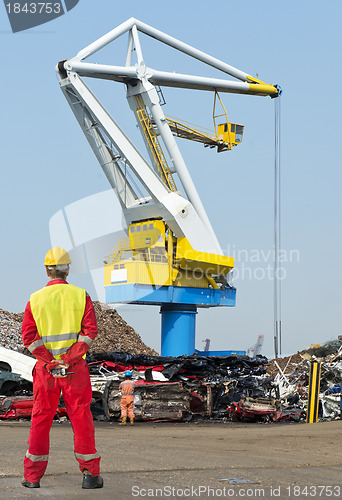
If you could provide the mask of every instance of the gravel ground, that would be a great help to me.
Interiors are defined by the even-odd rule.
[[[312,424],[249,424],[229,423],[175,424],[138,423],[132,427],[122,427],[104,422],[95,422],[97,449],[102,457],[101,464],[104,486],[103,490],[89,491],[81,489],[81,477],[73,452],[73,437],[70,422],[53,423],[51,433],[50,459],[46,474],[41,481],[41,489],[29,490],[21,486],[23,456],[27,449],[27,440],[30,422],[6,422],[0,423],[3,452],[0,456],[0,498],[8,500],[16,499],[107,500],[131,500],[135,498],[182,498],[196,498],[213,500],[220,498],[246,498],[270,500],[277,499],[283,500],[341,498],[342,490],[341,472],[342,456],[339,438],[342,421]]]

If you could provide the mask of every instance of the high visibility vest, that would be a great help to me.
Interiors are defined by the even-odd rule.
[[[77,342],[78,336],[81,330],[81,324],[85,309],[86,297],[86,291],[70,284],[56,284],[44,287],[31,295],[30,300],[31,309],[37,328],[39,334],[45,346],[51,353],[55,359],[60,359],[62,354],[66,353],[71,346]]]
[[[133,396],[134,392],[134,382],[129,380],[126,380],[121,383],[122,396],[129,396],[127,395]]]

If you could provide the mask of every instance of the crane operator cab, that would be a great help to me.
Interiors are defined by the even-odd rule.
[[[216,137],[218,142],[217,147],[218,152],[229,150],[241,143],[243,138],[244,126],[239,124],[229,122],[226,109],[217,91],[216,90],[214,94],[213,117],[214,126]],[[225,118],[225,122],[221,123],[218,122]],[[221,112],[216,109],[221,107]]]
[[[231,144],[233,147],[241,143],[243,138],[244,126],[238,124],[226,122],[218,125],[217,130],[217,134],[220,140],[221,140],[225,143]]]

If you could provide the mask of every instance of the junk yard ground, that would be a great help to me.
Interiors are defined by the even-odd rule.
[[[97,447],[102,457],[102,469],[105,485],[103,490],[90,493],[80,489],[81,479],[72,450],[72,430],[64,412],[62,400],[51,432],[51,455],[47,473],[42,480],[40,490],[27,490],[21,486],[22,462],[26,450],[32,404],[29,380],[15,381],[4,360],[0,360],[1,391],[0,404],[0,420],[2,451],[0,462],[0,498],[84,498],[95,494],[100,498],[126,499],[131,498],[210,498],[227,497],[270,498],[338,498],[342,496],[342,455],[339,437],[341,431],[340,408],[342,373],[342,355],[341,338],[290,357],[269,362],[263,355],[254,360],[244,356],[163,358],[143,343],[140,337],[116,312],[101,304],[94,303],[100,332],[88,360],[92,378],[94,399],[92,409],[96,427]],[[117,388],[127,368],[132,370],[137,384],[135,406],[137,422],[134,427],[118,427],[119,403]],[[319,359],[322,367],[320,394],[319,423],[305,424],[309,366],[312,359]],[[0,344],[13,354],[23,352],[20,331],[22,315],[0,310]],[[23,360],[34,361],[24,356]]]
[[[137,498],[225,498],[243,496],[249,498],[340,498],[342,489],[342,456],[340,438],[342,422],[338,421],[313,424],[281,424],[203,423],[138,423],[133,427],[122,428],[113,423],[96,422],[96,435],[97,447],[102,457],[102,473],[105,483],[103,490],[88,492],[80,489],[81,478],[72,450],[72,431],[68,422],[54,423],[51,432],[51,442],[52,452],[47,472],[42,481],[40,490],[28,490],[21,487],[20,482],[22,472],[21,467],[29,430],[29,422],[12,422],[4,421],[0,423],[2,448],[0,462],[1,466],[0,497],[5,499],[28,498],[78,499],[91,498],[122,500]]]

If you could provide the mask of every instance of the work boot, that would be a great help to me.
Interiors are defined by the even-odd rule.
[[[122,417],[122,421],[117,425],[123,426],[126,426],[126,423],[127,417]]]
[[[133,426],[134,424],[134,418],[130,418],[130,425]]]
[[[40,488],[40,484],[39,482],[35,483],[36,482],[30,482],[23,477],[22,482],[22,486],[29,488]]]
[[[85,489],[91,489],[102,488],[103,486],[103,478],[100,476],[93,476],[88,470],[84,470],[83,473],[83,477],[82,488]]]

